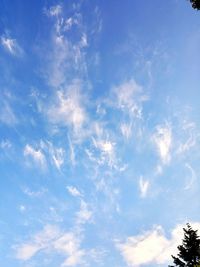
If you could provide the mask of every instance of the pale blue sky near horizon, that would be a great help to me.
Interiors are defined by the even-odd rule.
[[[200,163],[200,109],[199,105],[200,65],[199,47],[200,43],[200,13],[192,8],[190,2],[185,0],[151,1],[140,1],[132,0],[120,1],[74,0],[64,1],[38,0],[32,1],[12,0],[1,0],[0,5],[0,203],[0,267],[83,266],[123,267],[130,266],[166,266],[171,263],[171,254],[176,254],[176,248],[182,237],[182,228],[187,221],[200,231]]]

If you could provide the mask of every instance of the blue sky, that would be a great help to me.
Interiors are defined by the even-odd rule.
[[[103,266],[107,267],[146,266],[167,266],[171,261],[170,254],[176,254],[176,248],[182,237],[182,227],[189,221],[194,228],[200,228],[200,184],[199,180],[200,168],[200,110],[199,106],[200,62],[199,54],[200,36],[200,13],[192,9],[189,1],[180,0],[126,1],[55,1],[37,0],[33,1],[3,0],[0,4],[0,166],[1,173],[0,184],[0,266],[8,267]]]

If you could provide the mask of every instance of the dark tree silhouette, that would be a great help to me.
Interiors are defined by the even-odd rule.
[[[200,10],[200,0],[190,0],[191,3],[193,8],[199,10]]]
[[[197,230],[193,230],[189,223],[186,228],[183,228],[184,232],[184,237],[182,241],[182,245],[179,245],[178,248],[179,252],[177,256],[178,257],[176,257],[172,255],[173,261],[175,265],[173,266],[168,266],[171,267],[177,266],[182,267],[195,267],[200,266],[200,239],[197,233]]]

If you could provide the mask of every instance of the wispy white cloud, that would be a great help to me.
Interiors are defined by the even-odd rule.
[[[62,6],[60,5],[54,5],[56,6],[52,6],[48,9],[46,9],[44,10],[46,15],[54,17],[55,16],[57,16],[62,13]]]
[[[65,22],[65,29],[67,30],[71,29],[72,25],[77,23],[76,19],[75,21],[74,18],[70,17],[71,18],[67,18]]]
[[[46,155],[48,155],[50,160],[52,164],[53,165],[59,170],[61,170],[62,165],[64,164],[65,156],[65,152],[64,148],[60,147],[56,147],[52,142],[46,140],[46,141],[41,140],[39,144],[39,146],[44,153],[45,151]]]
[[[23,187],[25,188],[22,188],[23,193],[30,197],[41,197],[44,193],[48,191],[47,189],[43,188],[39,189],[41,190],[35,191],[31,190],[27,187]]]
[[[38,244],[25,244],[18,247],[16,257],[21,260],[26,260],[24,261],[28,260],[34,256],[42,247]]]
[[[1,43],[4,48],[11,54],[17,56],[17,55],[21,55],[23,52],[22,48],[19,46],[16,40],[17,39],[13,39],[8,37],[4,35],[2,36],[1,37]]]
[[[184,225],[178,225],[171,231],[171,238],[167,238],[161,226],[154,227],[152,230],[145,232],[141,235],[133,236],[127,238],[126,242],[123,243],[117,242],[117,246],[127,264],[131,266],[138,266],[152,264],[152,263],[157,264],[166,264],[170,262],[171,255],[176,255],[177,251],[177,247],[181,242],[183,234],[183,230]],[[196,229],[200,228],[200,223],[192,223],[192,226],[196,228]]]
[[[55,244],[55,248],[58,252],[59,251],[65,255],[69,255],[68,256],[64,261],[61,266],[76,266],[79,264],[83,263],[83,256],[85,255],[85,251],[80,249],[80,240],[72,233],[69,233],[65,234],[57,240],[56,240]]]
[[[131,79],[117,86],[112,89],[112,92],[115,98],[113,105],[125,112],[127,112],[131,117],[140,118],[142,117],[142,103],[148,99],[148,98],[143,92],[143,87],[136,83],[134,79]]]
[[[74,5],[72,14],[66,17],[65,12],[62,12],[62,5],[54,6],[45,11],[46,15],[53,17],[53,28],[50,41],[50,51],[47,56],[45,61],[42,74],[53,90],[52,94],[49,98],[48,104],[44,103],[41,112],[47,115],[49,122],[58,128],[63,127],[67,127],[69,130],[69,135],[70,160],[73,167],[76,163],[75,155],[76,147],[76,141],[88,137],[91,132],[91,125],[89,116],[87,110],[89,98],[87,93],[89,92],[90,86],[90,82],[88,79],[88,75],[87,66],[85,58],[87,53],[86,49],[89,45],[89,41],[88,34],[90,34],[89,28],[94,26],[85,25],[84,19],[80,10],[80,4],[78,5]],[[76,33],[74,38],[70,37],[72,31]]]
[[[75,150],[74,145],[73,145],[70,137],[68,137],[69,144],[70,156],[70,161],[73,167],[74,165],[75,167],[76,161],[75,154]]]
[[[93,139],[94,144],[96,148],[100,149],[102,152],[103,153],[108,154],[106,155],[111,155],[113,153],[114,147],[115,144],[110,141],[106,140],[97,140]]]
[[[75,80],[67,89],[66,91],[58,91],[56,95],[56,99],[54,103],[50,106],[48,112],[47,112],[49,120],[54,123],[57,123],[61,125],[67,126],[71,126],[76,134],[81,128],[86,121],[87,120],[87,116],[86,112],[82,103],[83,103],[82,96],[83,98],[85,97],[81,95],[80,89],[81,85],[81,81]]]
[[[53,163],[58,170],[60,170],[62,166],[64,163],[65,150],[61,147],[58,148],[54,146],[51,142],[48,141],[46,144],[46,147],[50,157],[51,158]],[[45,147],[45,143],[43,143],[44,148]]]
[[[14,54],[15,40],[3,37],[1,37],[1,42],[5,49],[6,48],[10,53]]]
[[[92,140],[91,149],[86,149],[86,152],[90,160],[94,162],[98,165],[103,165],[105,164],[112,168],[117,166],[117,162],[115,149],[116,143],[112,139],[110,136],[109,131],[100,123],[94,123],[93,126],[92,132],[94,136],[93,135]]]
[[[50,41],[51,52],[47,56],[45,76],[48,84],[57,90],[59,88],[65,88],[68,84],[70,80],[74,79],[75,76],[81,79],[85,76],[87,76],[87,69],[85,59],[85,54],[84,50],[88,45],[88,41],[86,29],[81,13],[78,12],[78,10],[74,10],[74,14],[70,17],[66,17],[62,12],[62,8],[60,5],[53,7],[46,11],[47,15],[54,16],[54,25],[52,34],[52,38]],[[76,26],[75,30],[77,38],[68,38],[69,32],[74,26]]]
[[[120,129],[122,134],[127,140],[131,137],[132,133],[132,127],[131,123],[127,124],[128,123],[123,123],[120,125]]]
[[[65,127],[68,129],[69,159],[72,166],[76,166],[76,144],[91,135],[93,122],[92,124],[91,119],[87,110],[89,101],[88,93],[90,88],[90,82],[88,78],[87,64],[85,59],[87,52],[86,48],[89,46],[89,40],[88,36],[92,31],[87,29],[94,26],[90,25],[85,25],[84,18],[80,10],[81,4],[73,4],[73,10],[70,16],[66,16],[62,6],[60,5],[50,7],[45,13],[52,18],[53,23],[53,27],[50,42],[50,51],[46,58],[44,71],[42,73],[46,80],[53,90],[48,102],[43,103],[43,106],[41,112],[46,115],[51,126],[59,130],[60,128]],[[76,33],[73,39],[71,35],[72,31]]]
[[[94,10],[94,15],[96,19],[94,26],[92,30],[92,34],[96,34],[101,32],[103,27],[103,22],[100,9],[97,5]]]
[[[58,227],[50,225],[46,225],[43,230],[37,233],[29,239],[30,241],[17,246],[16,249],[16,257],[21,260],[25,261],[29,260],[36,255],[39,251],[51,254],[54,253],[61,254],[64,258],[63,262],[61,266],[75,266],[82,263],[82,259],[85,253],[85,251],[80,248],[81,243],[81,239],[73,232],[65,232],[61,231]]]
[[[158,164],[155,169],[155,175],[157,176],[158,174],[158,176],[162,174],[163,170],[163,167],[162,163],[160,164]]]
[[[172,141],[172,133],[170,125],[167,123],[164,125],[159,125],[156,127],[156,131],[154,135],[153,136],[153,140],[157,148],[158,152],[159,155],[163,163],[165,164],[169,162],[171,158],[170,151],[171,153]]]
[[[142,176],[141,176],[139,180],[139,184],[140,192],[142,198],[146,197],[147,192],[149,187],[149,181],[148,180],[144,180]]]
[[[190,174],[189,177],[188,181],[187,181],[184,189],[187,190],[191,189],[193,187],[195,180],[196,182],[197,176],[195,170],[192,168],[190,164],[186,163],[185,166],[189,171]]]
[[[70,194],[75,197],[81,197],[82,195],[76,187],[72,186],[67,186],[67,189]]]
[[[28,144],[25,146],[24,151],[24,156],[28,157],[29,156],[30,157],[45,170],[48,161],[50,163],[60,171],[64,163],[65,157],[65,152],[64,148],[60,147],[56,147],[52,142],[45,140],[41,140],[37,145],[37,149],[36,149],[32,146]]]
[[[97,247],[99,248],[92,249],[88,251],[88,253],[93,260],[98,264],[99,264],[103,265],[104,261],[104,257],[108,254],[108,252],[105,248]]]
[[[85,201],[81,200],[80,210],[76,213],[77,219],[77,224],[83,224],[88,222],[91,221],[92,217],[92,212],[89,208],[87,203]]]
[[[18,119],[15,114],[11,106],[8,101],[2,101],[4,102],[0,102],[1,106],[0,109],[0,122],[1,122],[9,126],[13,126],[17,124],[18,123]]]
[[[100,166],[105,164],[111,167],[115,167],[116,163],[115,150],[115,143],[107,139],[107,140],[102,139],[98,139],[92,138],[94,147],[97,151],[96,152],[88,149],[86,149],[86,153],[88,156],[90,160],[94,162]]]
[[[26,211],[26,206],[22,205],[20,205],[19,208],[20,212],[22,212],[22,213]]]
[[[86,33],[83,33],[81,37],[80,44],[81,47],[83,48],[88,46],[88,42]]]
[[[52,158],[54,163],[58,170],[59,168],[59,171],[64,162],[64,149],[62,148],[52,148],[51,151]]]
[[[16,256],[17,258],[25,261],[28,260],[34,256],[35,256],[35,254],[41,250],[51,246],[54,241],[58,238],[60,233],[59,229],[57,229],[57,227],[49,225],[46,225],[43,230],[39,232],[30,238],[31,240],[28,242],[17,246],[16,249]]]
[[[7,139],[3,140],[0,142],[0,148],[4,150],[10,149],[12,147],[12,143]]]
[[[185,141],[181,140],[184,138],[181,138],[180,143],[177,150],[177,154],[181,154],[185,153],[195,146],[196,145],[199,134],[196,133],[196,124],[193,122],[189,122],[185,120],[184,120],[182,124],[181,131],[182,133],[183,131],[183,135],[186,134],[187,136]]]
[[[34,161],[36,163],[43,169],[47,168],[46,167],[46,160],[45,156],[41,150],[40,149],[36,149],[31,146],[32,145],[27,144],[24,149],[24,156],[30,156]]]
[[[97,173],[100,168],[112,169],[113,170],[124,171],[126,167],[119,156],[118,155],[118,151],[119,149],[117,145],[117,134],[110,129],[104,122],[103,120],[101,121],[90,121],[90,129],[88,132],[88,137],[92,136],[92,138],[89,138],[88,146],[84,147],[84,150],[88,158],[92,164],[94,169],[96,170],[95,173]]]

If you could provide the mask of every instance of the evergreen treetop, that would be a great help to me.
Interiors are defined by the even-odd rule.
[[[178,248],[179,252],[177,256],[178,257],[176,257],[172,255],[173,261],[175,265],[173,266],[168,266],[171,267],[177,266],[182,267],[195,267],[200,266],[200,239],[197,233],[197,230],[193,230],[189,223],[186,228],[183,228],[184,232],[184,237],[182,241],[182,245],[179,245]]]
[[[199,10],[200,10],[200,0],[190,0],[191,3],[193,8]]]

